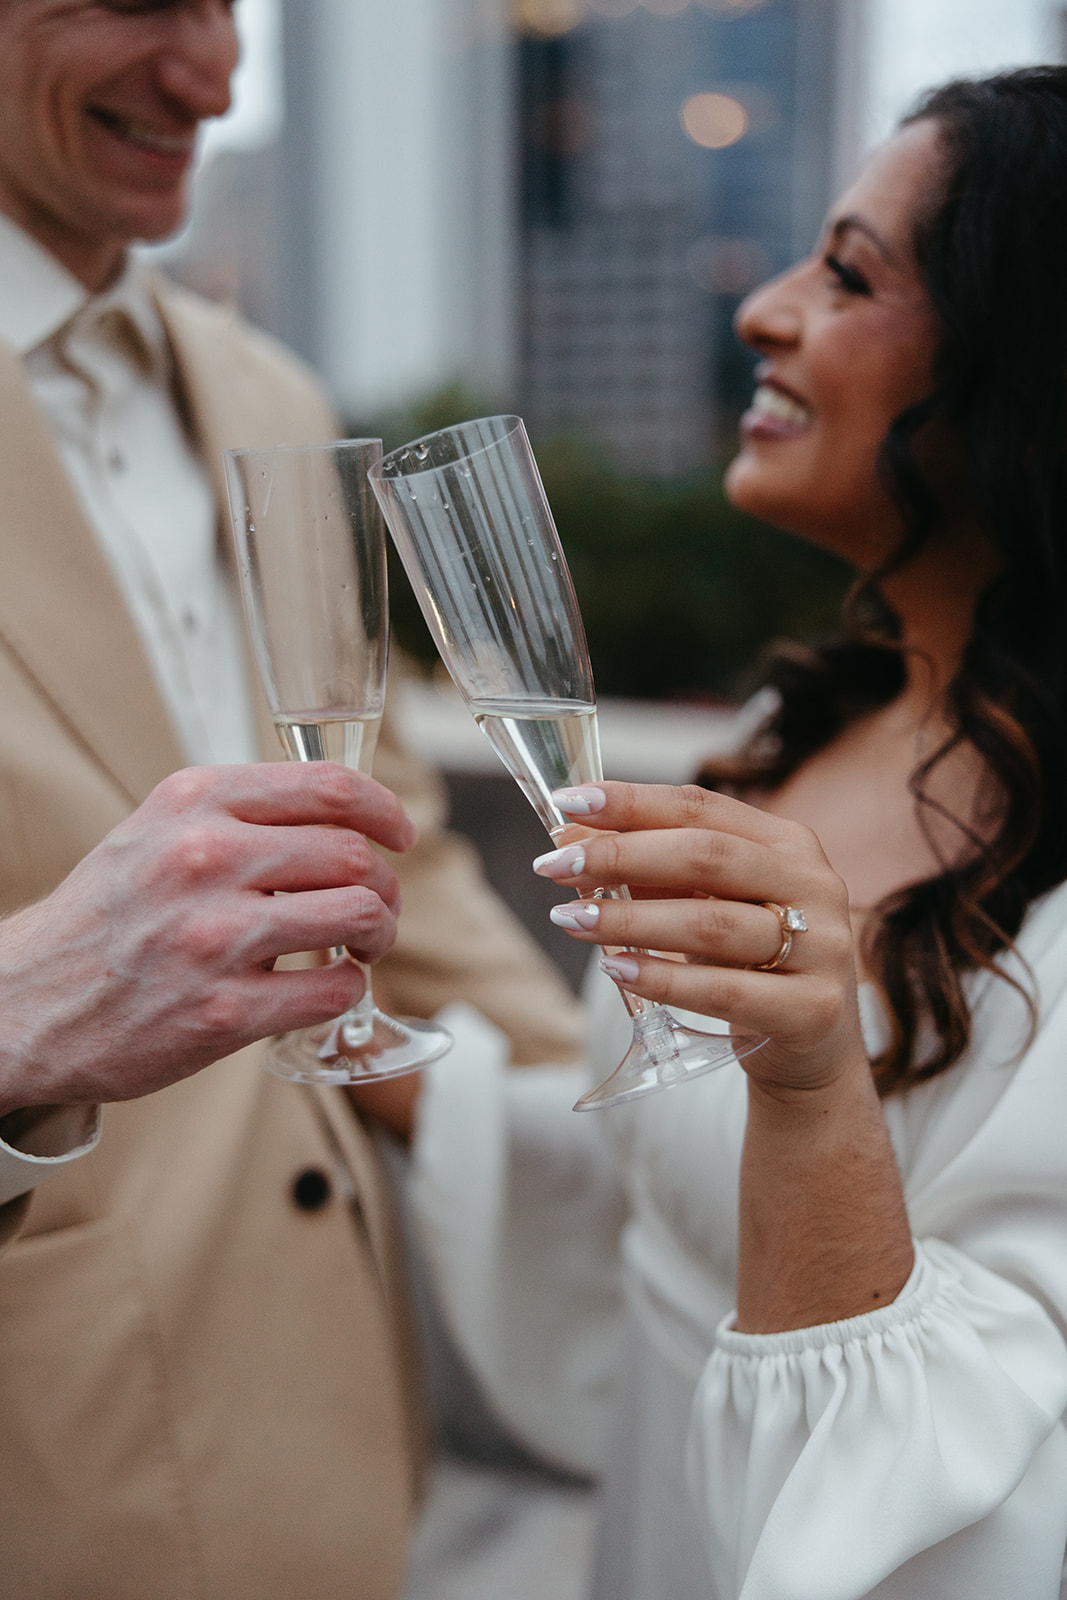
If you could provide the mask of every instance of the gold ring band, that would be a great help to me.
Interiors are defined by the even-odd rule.
[[[781,938],[779,948],[772,959],[764,963],[757,964],[751,969],[758,971],[771,971],[781,966],[792,951],[794,933],[807,931],[807,925],[804,913],[800,909],[771,902],[762,902],[761,908],[769,910],[777,916],[779,922]]]

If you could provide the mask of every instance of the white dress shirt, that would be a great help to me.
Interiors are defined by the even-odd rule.
[[[176,395],[173,363],[151,289],[151,274],[132,257],[114,287],[94,296],[30,237],[0,213],[0,337],[21,357],[35,397],[49,422],[59,454],[140,634],[150,667],[190,765],[255,761],[257,755],[237,604],[220,546],[217,510],[207,473],[188,431]],[[24,1192],[57,1168],[91,1149],[100,1137],[99,1109],[71,1106],[41,1118],[19,1136],[17,1149],[0,1139],[0,1205]]]
[[[175,397],[173,364],[151,290],[149,269],[132,257],[114,287],[94,297],[29,236],[0,214],[0,335],[22,359],[35,397],[49,421],[61,459],[119,585],[190,764],[216,764],[257,759],[237,604],[219,546],[217,509],[206,470],[190,438]]]

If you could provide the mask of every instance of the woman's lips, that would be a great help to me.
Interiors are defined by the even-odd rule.
[[[741,430],[744,437],[754,439],[786,439],[796,437],[807,429],[812,419],[811,410],[799,399],[773,384],[763,383],[757,387],[750,407],[741,418]]]

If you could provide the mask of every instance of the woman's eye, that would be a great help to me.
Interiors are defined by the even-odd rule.
[[[855,269],[847,265],[834,255],[828,253],[824,258],[825,264],[837,281],[840,287],[850,294],[870,295],[871,291],[869,284],[862,274]]]

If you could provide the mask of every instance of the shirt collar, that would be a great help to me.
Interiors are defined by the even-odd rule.
[[[133,254],[129,255],[119,279],[101,295],[94,296],[41,245],[4,214],[0,212],[0,337],[22,358],[49,339],[78,313],[89,307],[124,311],[133,321],[152,355],[158,360],[164,356],[165,337],[152,291],[150,269]]]
[[[21,358],[56,332],[89,298],[88,291],[38,243],[8,217],[0,213],[0,335]]]

